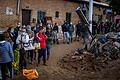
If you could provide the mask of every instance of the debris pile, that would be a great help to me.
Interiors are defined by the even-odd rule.
[[[100,70],[107,66],[108,65],[110,64],[108,63],[114,60],[117,60],[120,56],[120,36],[119,32],[117,33],[109,33],[104,35],[98,36],[100,37],[95,38],[91,41],[89,50],[87,50],[87,51],[81,48],[76,49],[72,54],[65,54],[67,55],[63,57],[60,61],[60,66],[63,68],[65,68],[72,71],[72,70],[77,71],[83,71],[81,70],[89,71],[93,71]]]

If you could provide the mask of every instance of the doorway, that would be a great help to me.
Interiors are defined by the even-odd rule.
[[[45,23],[45,21],[44,21],[46,14],[46,12],[39,10],[37,13],[37,23],[40,23],[40,20],[44,25]]]
[[[22,25],[27,25],[25,26],[30,25],[31,17],[31,10],[23,9],[22,10]]]
[[[67,22],[71,22],[71,19],[72,13],[68,12],[66,12],[66,20]]]

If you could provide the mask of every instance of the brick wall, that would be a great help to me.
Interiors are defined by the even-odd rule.
[[[102,15],[102,20],[105,21],[106,19],[106,15],[103,14],[103,12],[105,8],[99,7],[95,7],[94,5],[93,16],[94,17],[100,15]],[[94,19],[94,18],[93,17],[93,19]]]
[[[37,11],[40,10],[46,12],[46,16],[51,16],[53,20],[54,24],[56,22],[60,24],[58,25],[61,25],[65,19],[66,17],[66,12],[72,12],[72,21],[75,25],[77,23],[79,19],[76,13],[75,14],[75,10],[78,6],[78,3],[71,2],[62,0],[33,0],[35,1],[31,0],[24,0],[20,3],[22,3],[22,9],[31,9],[32,10],[32,14],[31,19],[32,21],[32,18],[37,18]],[[55,12],[58,11],[59,11],[59,18],[55,18]]]
[[[24,9],[28,9],[32,10],[31,21],[34,18],[38,19],[37,18],[37,11],[39,10],[44,11],[48,14],[45,16],[51,16],[53,20],[54,24],[55,22],[59,23],[60,26],[62,24],[66,17],[66,12],[72,12],[72,21],[75,25],[77,23],[79,19],[76,13],[75,14],[75,10],[78,6],[78,3],[71,2],[62,0],[21,0],[21,10]],[[16,1],[18,0],[0,0],[0,27],[6,27],[15,26],[18,21],[20,20],[22,23],[21,19],[22,21],[22,15],[20,11],[20,19],[16,14],[16,9],[17,3]],[[6,15],[6,7],[9,7],[13,9],[13,15]],[[58,11],[59,11],[59,18],[55,18],[55,12]]]
[[[57,22],[59,25],[63,24],[64,19],[65,21],[66,16],[66,12],[70,12],[72,13],[72,17],[71,22],[72,20],[73,24],[77,24],[77,23],[79,19],[78,15],[76,14],[75,9],[81,4],[76,3],[63,0],[21,0],[21,8],[20,10],[25,9],[29,9],[32,10],[31,19],[32,20],[34,18],[38,19],[37,18],[37,11],[40,10],[46,12],[46,16],[51,16],[53,20],[53,23]],[[20,11],[20,17],[16,15],[16,9],[17,3],[16,1],[18,0],[0,0],[0,27],[8,27],[15,26],[18,21],[20,20],[21,23],[23,21],[21,21],[22,19],[22,12]],[[13,15],[7,15],[5,14],[6,8],[7,7],[9,7],[13,9]],[[94,14],[101,14],[99,15],[103,14],[103,12],[102,7],[100,12],[98,9],[99,8],[94,8]],[[59,11],[59,18],[55,18],[55,12],[58,11]]]
[[[0,0],[0,27],[11,27],[15,26],[16,22],[18,21],[18,17],[16,15],[16,0]],[[13,11],[13,15],[7,15],[6,12],[6,7],[8,7],[12,9]]]

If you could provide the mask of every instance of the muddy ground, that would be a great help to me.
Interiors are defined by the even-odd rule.
[[[47,62],[48,66],[44,66],[41,64],[38,66],[36,66],[35,62],[34,64],[29,66],[29,68],[32,68],[37,69],[38,73],[39,73],[39,77],[38,80],[120,80],[120,62],[119,58],[118,60],[111,61],[107,64],[105,64],[94,70],[95,69],[89,68],[90,66],[91,68],[91,64],[87,66],[89,67],[87,68],[85,68],[83,67],[88,65],[87,64],[79,65],[80,61],[74,62],[75,61],[69,62],[68,61],[70,57],[73,53],[76,48],[78,48],[82,47],[82,42],[74,42],[71,44],[62,44],[62,43],[58,45],[53,45],[52,49],[52,53],[49,61]],[[23,73],[18,73],[20,74],[15,75],[15,80],[28,80],[21,74]],[[66,59],[66,61],[65,62],[62,60]]]

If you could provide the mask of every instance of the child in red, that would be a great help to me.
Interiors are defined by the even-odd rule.
[[[43,65],[47,66],[46,61],[46,42],[47,38],[45,34],[43,34],[44,30],[45,29],[41,29],[36,35],[36,39],[40,42],[40,45],[41,49],[39,50],[38,59],[38,64],[40,64],[41,59],[43,56]]]

